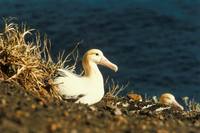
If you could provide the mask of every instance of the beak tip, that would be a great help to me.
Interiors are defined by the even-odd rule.
[[[118,70],[118,68],[119,67],[115,66],[114,71],[117,72]]]
[[[103,57],[99,63],[100,64],[106,66],[115,72],[119,71],[118,70],[118,66],[109,61],[107,58]]]

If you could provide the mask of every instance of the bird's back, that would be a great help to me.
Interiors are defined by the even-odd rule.
[[[55,83],[58,84],[59,88],[59,91],[61,94],[70,95],[68,96],[77,95],[81,92],[84,93],[84,91],[81,86],[84,84],[81,82],[81,78],[80,76],[73,73],[67,70],[62,69],[58,69],[57,75],[58,73],[58,75],[54,80]]]

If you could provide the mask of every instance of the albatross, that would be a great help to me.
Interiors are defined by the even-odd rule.
[[[171,106],[177,108],[181,110],[184,110],[183,106],[182,106],[178,103],[173,95],[169,93],[165,93],[160,96],[160,101],[159,99],[160,103]]]
[[[66,98],[64,99],[77,99],[75,103],[81,103],[90,105],[94,104],[98,102],[103,98],[104,94],[104,82],[103,77],[97,65],[102,65],[107,67],[115,71],[115,72],[118,71],[118,67],[107,59],[104,55],[102,51],[98,49],[91,49],[86,52],[83,57],[82,64],[84,71],[84,75],[82,76],[76,74],[71,72],[71,71],[64,69],[58,69],[57,72],[58,76],[54,79],[54,82],[58,85],[59,91],[60,94]]]

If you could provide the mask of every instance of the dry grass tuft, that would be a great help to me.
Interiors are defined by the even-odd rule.
[[[125,85],[119,85],[119,83],[115,82],[112,78],[110,84],[109,82],[109,77],[105,82],[106,85],[107,83],[108,87],[108,91],[105,96],[116,97],[120,94],[119,93],[126,89],[128,87],[128,83]]]
[[[183,100],[186,107],[189,111],[191,111],[200,112],[200,103],[196,102],[195,101],[194,99],[190,99],[190,98],[186,96],[181,99]]]
[[[57,88],[53,83],[52,77],[53,77],[56,70],[64,65],[68,58],[64,58],[61,54],[57,63],[53,63],[49,50],[48,46],[50,46],[50,41],[45,36],[42,40],[39,33],[32,34],[35,29],[30,29],[23,25],[21,27],[15,23],[9,20],[5,20],[4,30],[0,33],[0,80],[5,80],[10,82],[14,82],[20,84],[24,88],[32,93],[42,99],[55,98],[59,99],[59,95],[57,92]]]

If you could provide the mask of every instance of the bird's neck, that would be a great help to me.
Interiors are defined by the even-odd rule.
[[[101,73],[96,63],[91,62],[86,60],[87,61],[83,61],[83,66],[85,75],[84,73],[85,78],[86,77],[91,78],[102,80],[103,80],[102,74]]]

